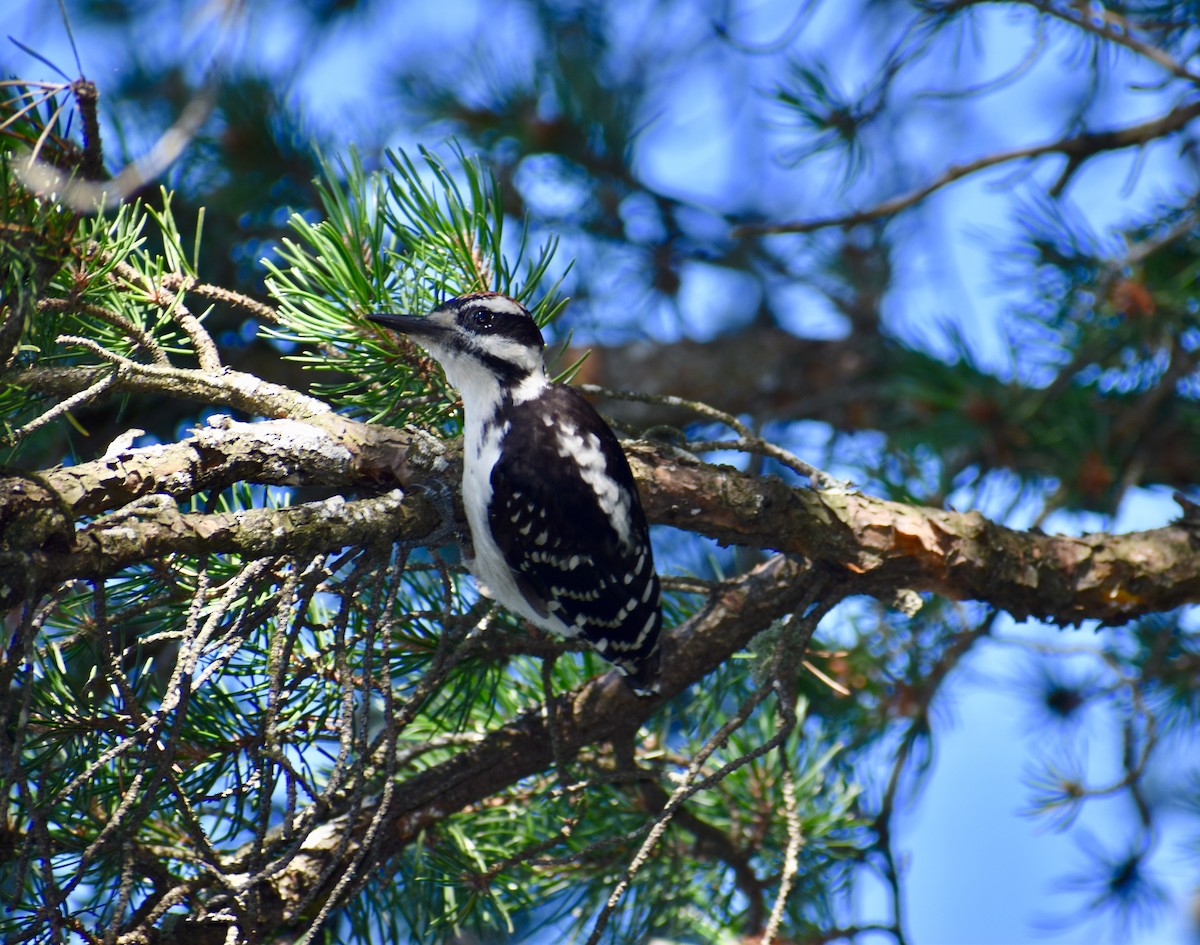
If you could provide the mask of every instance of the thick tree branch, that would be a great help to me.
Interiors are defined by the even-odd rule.
[[[136,511],[120,512],[78,530],[73,546],[65,555],[43,554],[40,571],[49,584],[72,579],[102,580],[133,564],[173,555],[236,554],[248,560],[283,555],[307,556],[351,545],[367,545],[401,540],[418,541],[434,533],[440,522],[429,502],[407,502],[403,490],[395,489],[377,497],[349,501],[339,497],[277,509],[265,508],[226,513],[183,513],[171,498],[141,504]]]
[[[239,482],[286,486],[322,486],[340,489],[374,477],[403,484],[453,473],[453,457],[443,441],[377,425],[362,424],[331,414],[318,424],[284,420],[243,423],[219,415],[178,443],[114,450],[97,460],[51,469],[38,477],[77,516],[88,516],[121,507],[146,495],[162,494],[181,500],[204,490],[221,489]]]
[[[1021,532],[990,522],[976,511],[964,513],[904,505],[853,492],[840,493],[793,488],[778,480],[748,475],[727,467],[714,467],[684,453],[638,443],[627,449],[651,520],[708,535],[723,543],[767,547],[798,554],[862,575],[873,587],[930,591],[956,599],[978,599],[1021,618],[1032,616],[1071,624],[1090,618],[1113,624],[1200,600],[1200,523],[1187,516],[1164,528],[1122,535],[1094,534],[1078,538]]]
[[[309,551],[395,538],[418,542],[437,527],[437,515],[425,496],[415,495],[372,518],[331,504],[220,515],[183,514],[174,502],[204,488],[218,488],[238,482],[325,486],[343,493],[426,480],[457,481],[455,458],[440,442],[350,421],[330,413],[317,424],[281,421],[252,424],[217,423],[178,444],[124,450],[91,463],[55,469],[36,477],[12,476],[0,485],[0,604],[11,605],[31,591],[72,579],[105,577],[132,563],[172,553],[240,552],[256,556],[294,550],[297,540]],[[1098,534],[1075,538],[1020,532],[992,523],[978,514],[909,506],[857,493],[812,490],[710,464],[670,447],[638,442],[627,447],[650,519],[735,544],[787,551],[861,576],[863,592],[888,596],[901,587],[986,602],[1020,617],[1035,616],[1066,624],[1092,618],[1113,624],[1200,600],[1200,528],[1187,517],[1167,527],[1125,535]],[[142,507],[77,526],[77,518],[140,501]]]
[[[177,503],[204,490],[218,490],[240,482],[293,486],[325,486],[342,492],[458,475],[440,440],[350,421],[331,412],[318,416],[320,425],[289,420],[237,423],[221,416],[179,443],[120,449],[93,462],[57,467],[36,476],[13,476],[0,481],[0,606],[8,606],[67,580],[105,578],[132,564],[173,554],[238,553],[248,557],[335,549],[348,545],[428,538],[440,525],[439,513],[423,494],[401,500],[399,491],[352,503],[339,498],[300,506],[210,514],[181,512]],[[113,513],[94,522],[75,522],[105,512]]]

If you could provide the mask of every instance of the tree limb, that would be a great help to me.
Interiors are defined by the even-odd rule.
[[[50,470],[38,476],[9,476],[0,485],[0,606],[17,603],[33,588],[47,588],[70,579],[99,579],[133,563],[173,553],[240,552],[255,556],[285,551],[302,534],[305,548],[326,550],[389,538],[419,541],[437,527],[438,516],[426,496],[415,495],[387,507],[386,514],[363,518],[351,502],[211,515],[179,512],[176,500],[236,482],[321,486],[347,493],[427,480],[456,481],[457,459],[441,442],[349,420],[330,413],[317,424],[288,421],[249,423],[220,422],[177,444],[127,449],[87,464]],[[639,442],[626,446],[651,521],[703,534],[725,543],[787,551],[859,575],[863,592],[889,596],[904,587],[984,602],[1020,617],[1034,616],[1066,624],[1091,618],[1112,624],[1200,600],[1200,528],[1188,517],[1163,528],[1123,535],[1095,534],[1078,538],[1020,532],[990,522],[981,515],[905,505],[854,492],[816,491],[710,464],[671,447]],[[140,501],[143,507],[77,526],[75,519]]]
[[[1070,625],[1089,618],[1112,624],[1200,600],[1200,524],[1187,515],[1167,527],[1122,535],[1099,533],[1077,538],[1016,531],[991,522],[975,511],[964,513],[901,504],[853,492],[840,493],[793,488],[779,480],[749,475],[728,467],[714,467],[684,453],[640,443],[627,448],[650,520],[705,534],[724,544],[750,545],[794,553],[861,575],[865,586],[931,591],[955,599],[982,600],[1019,618],[1036,617]]]
[[[1104,40],[1124,47],[1149,60],[1174,76],[1195,85],[1200,85],[1200,75],[1191,71],[1165,49],[1139,39],[1134,33],[1140,26],[1119,11],[1075,3],[1055,5],[1044,0],[1014,0],[1019,3],[1029,6],[1043,14],[1063,21],[1085,32],[1089,32]]]
[[[148,495],[161,494],[181,500],[205,490],[222,489],[243,481],[263,485],[345,488],[375,479],[407,486],[415,480],[455,474],[454,458],[442,441],[379,425],[361,424],[332,414],[319,424],[284,419],[246,423],[222,416],[210,417],[205,425],[180,442],[110,451],[97,460],[49,469],[38,477],[77,516],[89,516],[120,507]]]
[[[1140,123],[1106,131],[1088,132],[1050,142],[1013,149],[985,156],[963,164],[952,165],[933,181],[915,190],[860,211],[806,220],[779,223],[745,224],[735,228],[731,234],[735,238],[787,233],[807,233],[834,227],[847,228],[896,214],[921,202],[934,193],[952,183],[989,168],[1019,160],[1033,159],[1052,154],[1061,154],[1068,158],[1067,171],[1060,179],[1059,190],[1070,173],[1087,160],[1102,153],[1142,145],[1181,130],[1200,114],[1200,100],[1177,106],[1163,115]]]
[[[111,386],[113,393],[155,393],[216,406],[231,407],[252,415],[312,421],[333,413],[332,409],[321,401],[280,385],[264,381],[252,375],[227,368],[217,371],[151,365],[120,358],[120,369]],[[39,393],[63,396],[85,389],[114,370],[108,367],[52,367],[34,366],[4,375],[4,383]]]

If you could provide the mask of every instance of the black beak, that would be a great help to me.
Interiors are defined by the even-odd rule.
[[[436,323],[427,316],[419,316],[383,313],[373,313],[366,316],[368,320],[395,331],[416,336],[427,336],[439,334],[445,330],[444,326]]]

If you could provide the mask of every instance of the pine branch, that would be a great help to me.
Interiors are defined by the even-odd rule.
[[[241,482],[267,485],[347,488],[351,484],[369,485],[372,479],[386,472],[390,482],[405,485],[451,472],[451,460],[442,441],[386,427],[356,423],[330,414],[320,425],[288,419],[248,423],[217,416],[179,443],[112,449],[97,460],[49,469],[37,477],[76,516],[88,516],[120,508],[147,495],[160,494],[180,501],[206,490],[220,490]]]
[[[145,364],[109,354],[117,373],[109,389],[115,393],[139,392],[165,395],[211,405],[236,408],[249,414],[309,421],[335,416],[327,404],[280,385],[270,383],[251,375],[226,368],[217,372]],[[40,394],[69,395],[89,388],[113,369],[105,367],[50,367],[34,366],[6,374],[3,379],[6,384]]]
[[[1200,557],[1194,552],[1200,536],[1200,522],[1188,514],[1166,527],[1121,535],[1097,533],[1076,538],[1017,531],[990,521],[977,511],[962,513],[893,502],[854,492],[818,492],[790,487],[778,480],[752,476],[727,467],[715,467],[680,452],[640,443],[627,448],[650,520],[705,534],[723,543],[769,548],[805,556],[862,576],[864,594],[906,588],[937,593],[954,599],[983,601],[1020,618],[1034,616],[1069,625],[1089,618],[1112,624],[1200,601]]]
[[[675,633],[664,676],[662,694],[651,699],[635,697],[611,671],[560,697],[555,712],[560,734],[552,741],[546,728],[546,708],[535,707],[445,760],[405,779],[394,791],[375,845],[362,862],[359,885],[367,879],[367,872],[383,864],[454,813],[491,797],[527,777],[549,768],[554,761],[553,743],[565,758],[573,758],[586,747],[632,738],[657,707],[712,670],[772,622],[792,612],[808,595],[811,568],[779,555],[744,576],[721,587],[710,605]],[[324,890],[331,890],[342,875],[336,864],[359,861],[370,827],[379,822],[381,811],[370,804],[351,815],[331,819],[304,844],[302,852],[266,881],[270,892],[261,898],[260,922],[271,927],[308,928],[296,910],[313,895],[313,884],[324,879]],[[171,931],[144,930],[146,945],[185,940],[196,945],[225,942],[229,923],[201,908],[174,924]],[[824,588],[823,604],[841,598],[849,587],[844,583]],[[327,893],[320,889],[315,894],[318,900]],[[336,842],[349,834],[349,843]]]
[[[712,465],[668,447],[638,442],[627,447],[650,520],[713,537],[723,543],[787,551],[861,576],[862,591],[888,599],[905,588],[982,601],[1020,617],[1035,616],[1070,625],[1089,618],[1114,623],[1200,601],[1200,559],[1194,554],[1197,524],[1187,516],[1167,527],[1125,535],[1094,534],[1078,538],[1020,532],[989,521],[981,515],[905,505],[854,492],[814,491]],[[0,602],[17,603],[24,588],[47,588],[70,578],[95,578],[175,551],[192,553],[250,550],[255,554],[282,553],[288,540],[264,543],[256,533],[296,527],[296,514],[314,514],[326,525],[310,539],[325,549],[396,535],[416,541],[432,527],[425,497],[414,496],[399,519],[366,523],[321,512],[264,509],[237,521],[178,513],[161,504],[112,531],[93,524],[74,532],[75,510],[98,510],[160,493],[176,498],[241,477],[245,481],[333,487],[345,491],[452,476],[455,463],[437,449],[413,450],[413,439],[380,437],[377,428],[336,417],[337,436],[318,425],[240,424],[225,427],[224,436],[203,432],[177,446],[132,449],[94,463],[4,481],[0,517],[9,589]]]
[[[1046,0],[1014,0],[1014,2],[1031,7],[1041,13],[1061,20],[1080,30],[1094,35],[1103,40],[1123,47],[1150,61],[1173,76],[1195,85],[1200,85],[1200,75],[1190,69],[1166,49],[1140,38],[1137,34],[1142,31],[1140,22],[1132,19],[1118,10],[1088,7],[1075,3],[1051,3]],[[1159,26],[1152,20],[1151,30]]]
[[[430,502],[408,502],[402,490],[396,489],[377,497],[347,501],[339,497],[277,509],[257,509],[226,513],[183,513],[170,498],[140,503],[136,510],[125,510],[78,529],[67,553],[43,549],[35,574],[44,587],[78,579],[100,581],[132,565],[176,555],[236,555],[249,559],[288,555],[309,556],[346,547],[386,543],[397,539],[416,542],[432,534],[441,523]]]
[[[955,182],[996,166],[1058,154],[1067,157],[1067,164],[1050,193],[1060,193],[1074,172],[1088,160],[1104,153],[1143,145],[1181,131],[1200,114],[1200,101],[1173,107],[1169,112],[1152,119],[1116,129],[1086,132],[1037,145],[1031,145],[987,155],[965,163],[950,166],[932,181],[910,192],[859,211],[811,219],[778,223],[746,224],[736,227],[731,235],[736,238],[788,233],[809,233],[828,228],[847,228],[893,216],[922,202],[938,191]]]

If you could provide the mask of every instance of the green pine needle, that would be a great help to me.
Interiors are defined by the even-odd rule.
[[[452,166],[422,147],[416,160],[403,152],[385,155],[391,170],[368,173],[356,152],[335,166],[323,161],[324,176],[317,184],[326,216],[320,223],[295,213],[289,221],[296,238],[284,240],[274,259],[263,260],[269,271],[268,287],[279,303],[281,325],[263,329],[268,337],[300,349],[288,356],[311,368],[338,375],[315,386],[318,394],[355,414],[373,419],[402,417],[408,422],[455,430],[458,424],[446,414],[445,404],[456,401],[438,370],[413,344],[401,342],[365,319],[374,312],[426,313],[446,298],[474,291],[499,291],[528,306],[540,326],[559,314],[566,301],[556,299],[557,281],[533,302],[548,275],[557,245],[553,238],[532,252],[527,225],[512,241],[505,233],[505,215],[495,179],[455,145]]]

